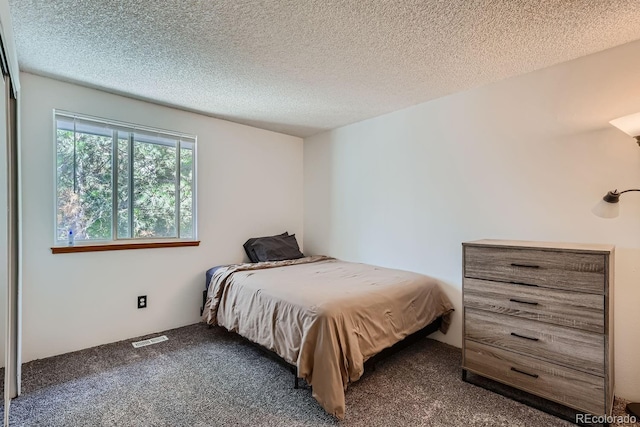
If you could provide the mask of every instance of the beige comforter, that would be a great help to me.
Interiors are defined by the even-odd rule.
[[[446,332],[453,306],[437,285],[436,280],[420,274],[342,261],[317,255],[296,260],[235,265],[217,270],[211,281],[203,317],[207,323],[221,326],[269,349],[297,367],[298,375],[312,385],[313,396],[327,412],[342,420],[345,413],[345,391],[349,383],[358,380],[363,373],[364,361],[429,324],[439,316],[444,316],[441,331]]]

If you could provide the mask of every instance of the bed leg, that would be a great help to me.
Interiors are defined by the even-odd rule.
[[[295,376],[294,385],[294,389],[298,389],[299,387],[299,380],[296,374]]]
[[[461,378],[462,376],[462,381],[467,382],[467,371],[466,369],[462,369],[462,373]]]

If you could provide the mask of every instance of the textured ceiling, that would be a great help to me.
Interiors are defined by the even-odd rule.
[[[449,94],[640,39],[640,0],[345,0],[221,0],[10,0],[18,57],[23,70],[260,127],[299,136],[307,136]]]

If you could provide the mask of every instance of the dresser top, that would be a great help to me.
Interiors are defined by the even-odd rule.
[[[467,242],[463,242],[463,246],[497,246],[519,248],[529,248],[555,250],[563,250],[581,252],[585,252],[610,253],[614,251],[615,246],[608,244],[587,244],[577,243],[555,242],[527,241],[488,239],[484,239]]]

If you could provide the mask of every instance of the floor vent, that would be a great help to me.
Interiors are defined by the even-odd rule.
[[[133,342],[132,344],[134,348],[138,348],[166,341],[169,339],[167,337],[163,335],[164,336],[160,336],[149,339],[136,342]]]

